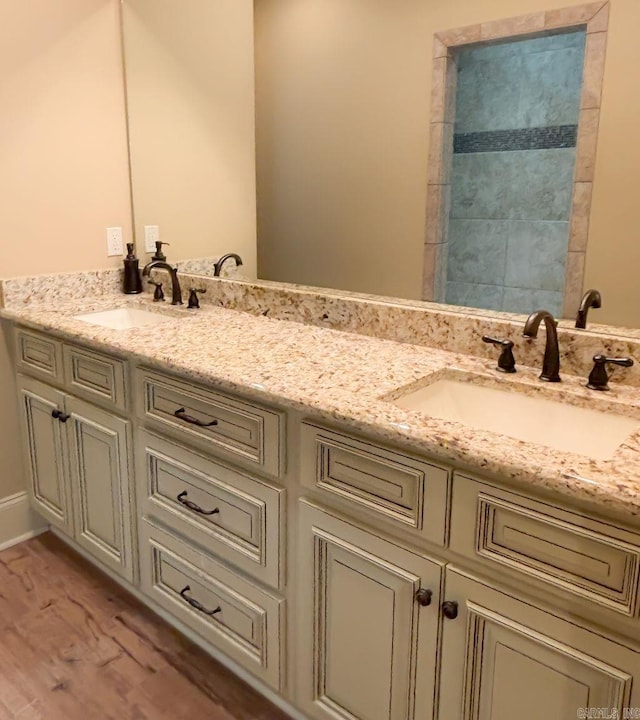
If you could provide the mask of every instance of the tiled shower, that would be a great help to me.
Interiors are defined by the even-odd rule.
[[[447,254],[445,302],[489,309],[525,313],[542,307],[559,316],[562,308],[584,56],[585,31],[579,31],[486,45],[463,47],[456,51],[457,81],[451,188],[451,204],[446,241]]]

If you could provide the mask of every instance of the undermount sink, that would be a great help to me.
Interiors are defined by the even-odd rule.
[[[156,312],[152,312],[135,308],[119,308],[114,309],[83,314],[74,316],[74,319],[88,323],[111,329],[122,330],[137,328],[162,324],[175,319]]]
[[[429,416],[460,423],[471,428],[488,431],[567,452],[575,453],[598,460],[610,460],[620,446],[631,434],[640,429],[640,420],[613,413],[581,407],[537,396],[527,395],[518,390],[505,390],[453,379],[440,379],[427,386],[409,393],[393,401],[398,406],[423,413]]]

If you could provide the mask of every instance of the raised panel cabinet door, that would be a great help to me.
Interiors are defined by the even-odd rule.
[[[446,572],[445,600],[458,603],[457,618],[443,620],[439,720],[455,718],[462,720],[564,720],[568,718],[596,716],[587,714],[588,709],[608,709],[602,717],[623,717],[625,708],[640,706],[640,652],[548,612],[521,599],[495,589],[449,567]]]
[[[18,375],[19,410],[21,419],[24,452],[29,473],[28,491],[34,508],[52,524],[68,533],[73,532],[73,521],[71,505],[64,430],[64,424],[58,419],[59,413],[65,409],[65,398],[64,394],[45,384],[28,377]]]
[[[94,406],[74,398],[68,398],[67,407],[71,419],[67,422],[75,521],[75,538],[79,544],[101,562],[130,581],[134,579],[132,528],[132,507],[130,469],[130,423]]]
[[[300,505],[299,568],[299,620],[297,628],[297,701],[304,712],[317,719],[374,720],[425,720],[433,718],[440,590],[442,565],[413,553],[302,501]]]

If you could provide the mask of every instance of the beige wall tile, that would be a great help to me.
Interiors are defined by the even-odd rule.
[[[436,37],[447,47],[467,44],[479,41],[481,38],[481,28],[480,24],[476,24],[453,29],[436,33]]]
[[[433,57],[436,58],[447,57],[449,54],[449,50],[448,48],[437,35],[434,35],[433,50]]]
[[[565,287],[563,305],[563,317],[570,318],[575,317],[577,311],[583,294],[583,285],[585,262],[585,253],[581,252],[569,252],[567,258],[565,273]]]
[[[607,36],[607,32],[600,32],[587,35],[585,51],[583,83],[581,98],[581,109],[600,108],[605,59]]]
[[[457,77],[455,61],[450,57],[434,58],[432,76],[430,122],[434,123],[453,122],[455,115],[455,106]]]
[[[543,30],[545,26],[545,12],[538,12],[511,18],[502,19],[481,24],[481,39],[485,40],[504,37]]]
[[[453,57],[448,57],[446,65],[445,88],[445,110],[444,122],[454,123],[455,118],[457,82],[457,66]]]
[[[428,184],[435,185],[443,184],[448,184],[450,180],[451,159],[453,147],[453,123],[432,123],[430,127],[430,135],[428,161]]]
[[[592,182],[594,177],[596,151],[599,120],[599,109],[586,109],[580,111],[576,156],[575,182]]]
[[[450,185],[429,185],[427,191],[427,206],[425,243],[430,244],[438,244],[443,242],[447,239],[445,234],[450,208]]]
[[[422,300],[435,300],[434,289],[435,291],[434,285],[437,254],[437,245],[424,244],[423,269],[423,285]]]
[[[588,23],[603,7],[607,3],[603,2],[597,2],[573,7],[568,7],[555,10],[547,11],[545,15],[545,28],[553,28]]]
[[[578,252],[586,252],[587,245],[592,192],[593,186],[591,182],[576,182],[574,188],[571,215],[569,241],[569,251]]]
[[[438,123],[445,122],[445,99],[447,88],[447,67],[449,60],[446,56],[440,58],[434,59],[432,73],[431,101],[430,118],[430,123]]]
[[[594,33],[607,31],[609,22],[610,3],[607,2],[594,16],[587,24],[587,33]]]
[[[448,243],[444,243],[436,246],[436,252],[434,280],[434,300],[438,302],[444,302],[446,291],[447,261]]]

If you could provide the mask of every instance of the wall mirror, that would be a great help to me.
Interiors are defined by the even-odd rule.
[[[227,251],[241,254],[246,277],[499,311],[526,313],[543,306],[561,317],[574,317],[582,291],[593,286],[601,291],[604,305],[591,316],[593,323],[640,327],[640,248],[634,188],[640,178],[640,150],[633,131],[640,117],[640,51],[632,29],[640,20],[636,0],[566,4],[568,0],[205,0],[122,0],[124,45],[135,231],[139,255],[157,227],[171,261],[191,260],[182,269],[210,275],[214,259]]]

